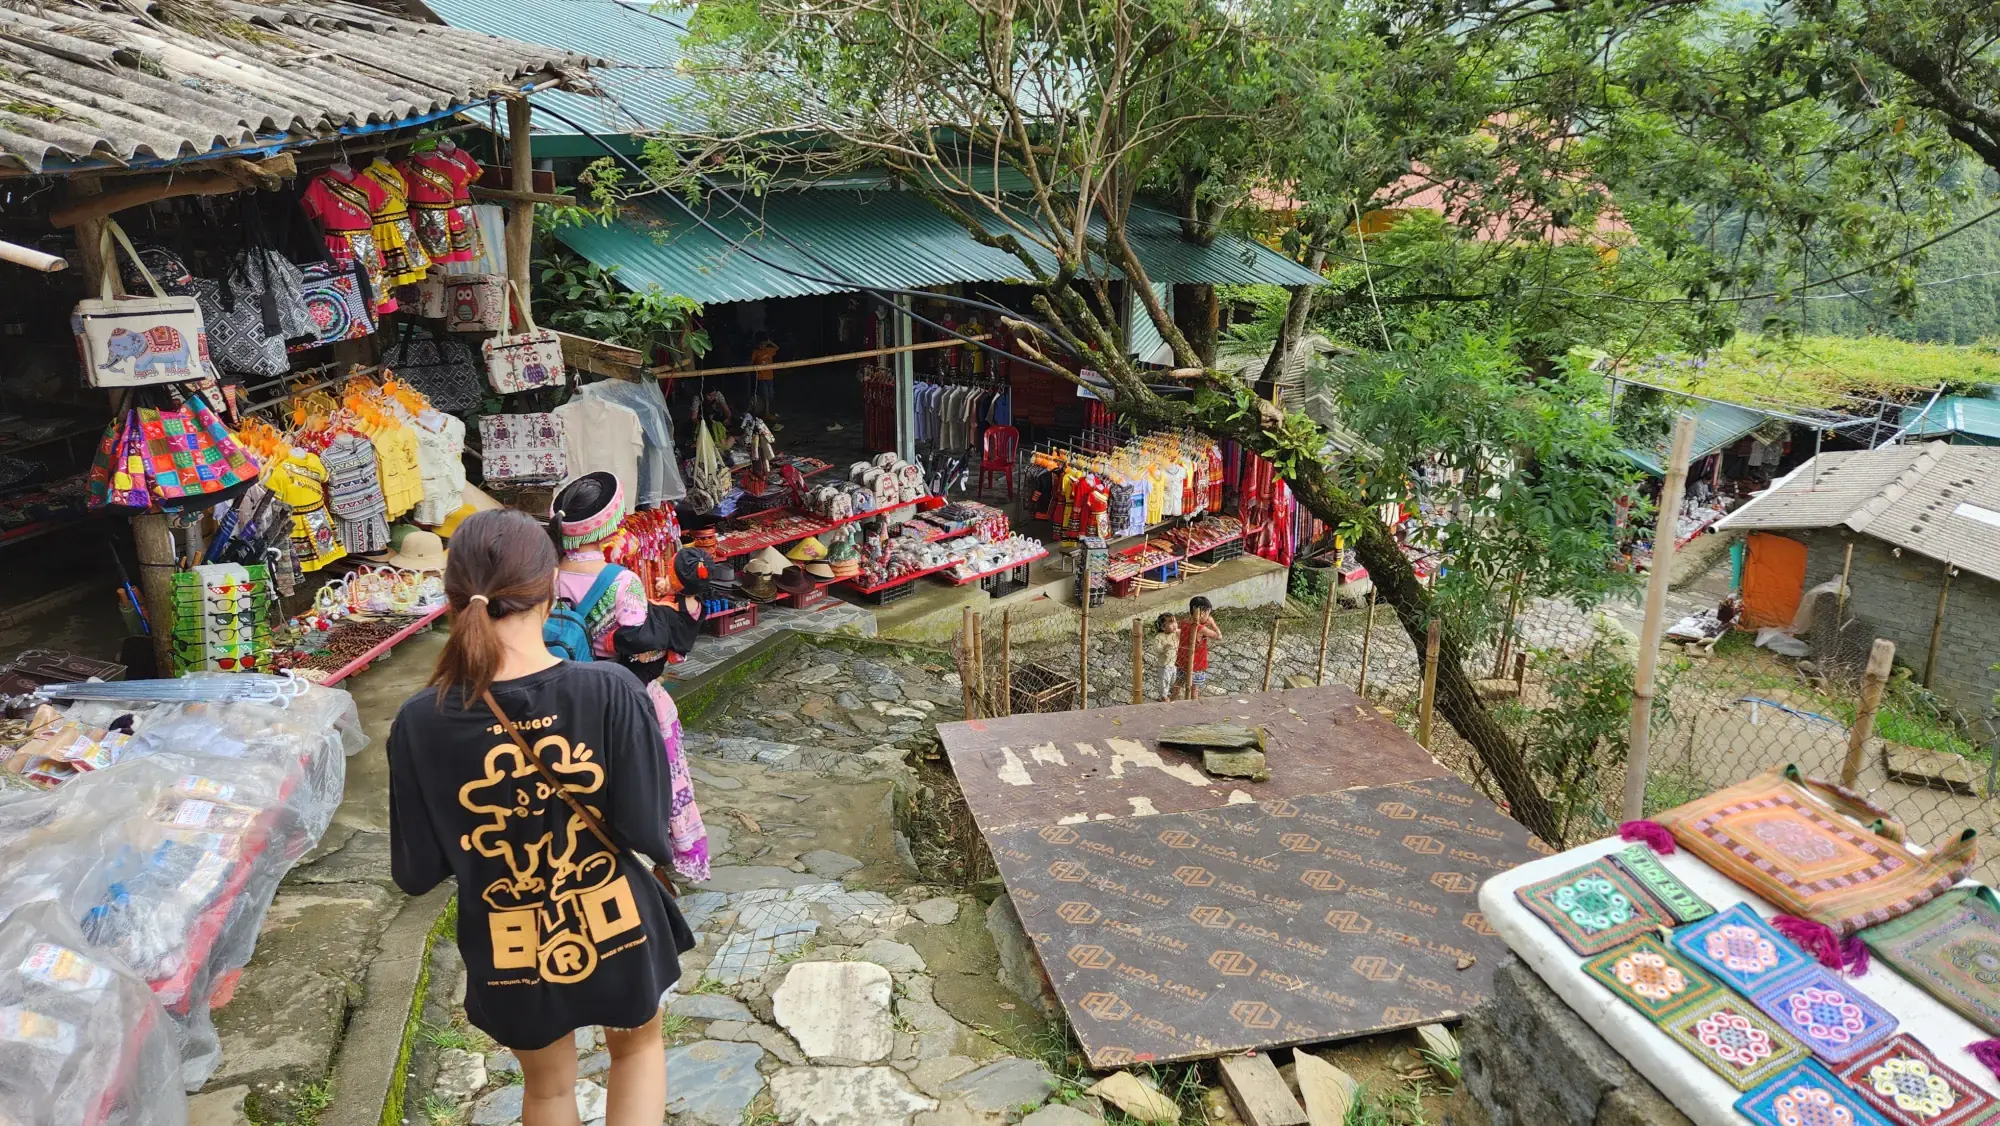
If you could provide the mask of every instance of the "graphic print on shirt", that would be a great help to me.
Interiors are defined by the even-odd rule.
[[[488,820],[458,840],[461,848],[504,863],[510,872],[479,891],[492,913],[488,921],[495,971],[526,970],[531,974],[488,984],[576,983],[590,978],[602,960],[646,941],[639,912],[629,880],[618,872],[616,862],[497,724],[486,730],[501,739],[484,756],[484,776],[466,783],[457,794],[462,809]],[[604,814],[584,799],[602,788],[605,774],[594,750],[556,733],[533,739],[534,753],[596,817]],[[552,831],[524,844],[508,832],[510,817],[534,824],[551,812],[562,814],[560,841]],[[553,727],[556,716],[520,723],[524,736]]]

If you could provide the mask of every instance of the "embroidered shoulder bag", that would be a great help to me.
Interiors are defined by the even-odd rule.
[[[168,295],[140,258],[122,228],[113,220],[105,220],[98,252],[107,263],[114,256],[113,243],[128,255],[153,293],[153,297],[121,297],[113,295],[113,271],[104,270],[98,297],[78,301],[70,321],[86,379],[93,388],[132,387],[191,380],[208,375],[205,328],[198,301],[193,295]]]
[[[528,303],[510,279],[506,285],[508,313],[517,315],[525,331],[494,336],[483,343],[489,382],[496,392],[507,394],[564,384],[566,371],[559,339],[553,331],[535,327]]]

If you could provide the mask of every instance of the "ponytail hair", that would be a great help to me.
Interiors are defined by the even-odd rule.
[[[503,646],[493,624],[499,619],[544,607],[554,599],[558,554],[543,525],[519,510],[497,509],[474,513],[459,526],[452,539],[444,575],[446,599],[452,611],[452,630],[428,684],[441,690],[460,690],[467,705],[489,689],[503,657]]]

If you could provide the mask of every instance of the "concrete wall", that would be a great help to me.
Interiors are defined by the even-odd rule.
[[[1839,579],[1846,544],[1854,543],[1848,611],[1866,629],[1861,644],[1877,636],[1895,642],[1897,661],[1922,676],[1945,566],[1909,550],[1896,557],[1891,546],[1871,537],[1834,529],[1789,534],[1807,546],[1806,588]],[[1932,689],[1970,715],[1983,715],[1993,709],[2000,676],[1991,666],[2000,662],[2000,583],[1962,571],[1951,583]]]

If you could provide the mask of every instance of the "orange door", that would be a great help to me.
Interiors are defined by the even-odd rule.
[[[1755,532],[1747,537],[1741,592],[1744,604],[1743,623],[1754,626],[1787,626],[1792,622],[1801,601],[1805,574],[1807,548],[1802,544],[1786,537]]]

